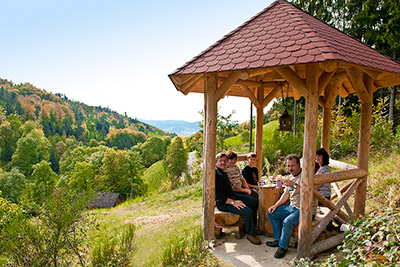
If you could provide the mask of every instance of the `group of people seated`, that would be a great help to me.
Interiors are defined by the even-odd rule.
[[[252,243],[258,245],[262,243],[257,235],[263,234],[256,228],[257,220],[259,180],[258,170],[255,166],[257,156],[254,152],[247,155],[248,165],[241,170],[236,164],[237,160],[237,154],[232,151],[217,154],[216,159],[215,193],[216,207],[221,211],[229,212],[241,215],[247,235],[247,239]],[[285,158],[286,171],[290,174],[283,182],[284,190],[278,201],[268,209],[267,214],[272,226],[274,241],[266,242],[266,246],[277,247],[274,258],[283,258],[287,251],[294,227],[299,224],[300,206],[300,191],[301,173],[300,156],[292,154]],[[330,172],[329,161],[329,156],[327,152],[324,148],[319,148],[316,153],[316,172],[317,174]],[[317,187],[319,192],[324,196],[330,200],[331,188],[330,184],[324,184]],[[314,215],[316,210],[317,204],[315,204]],[[289,204],[285,203],[289,200]]]

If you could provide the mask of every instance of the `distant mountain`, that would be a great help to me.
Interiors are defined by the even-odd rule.
[[[189,122],[181,120],[146,120],[140,119],[141,121],[154,126],[164,131],[177,134],[179,136],[183,136],[187,137],[195,133],[200,130],[199,123],[200,122]]]

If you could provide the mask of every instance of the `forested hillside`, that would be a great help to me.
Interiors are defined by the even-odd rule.
[[[35,121],[42,129],[46,137],[49,137],[57,134],[61,136],[63,135],[67,137],[74,136],[77,140],[87,144],[93,139],[99,141],[104,141],[111,146],[116,145],[118,148],[129,147],[145,140],[150,135],[170,135],[165,132],[153,126],[117,113],[109,109],[100,106],[96,107],[89,106],[83,103],[68,99],[67,96],[60,94],[52,94],[38,88],[29,83],[19,84],[15,84],[7,80],[0,78],[0,108],[3,119],[12,114],[17,115],[23,124],[27,120]],[[118,135],[124,135],[124,138],[117,138]]]

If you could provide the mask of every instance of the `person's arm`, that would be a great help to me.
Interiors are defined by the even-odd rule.
[[[248,189],[241,187],[243,186],[240,186],[236,184],[235,183],[232,187],[235,192],[243,192],[249,194],[251,193],[251,190],[247,188]]]
[[[249,185],[246,180],[242,177],[242,185],[243,187],[249,195],[251,195],[251,191],[249,187]]]
[[[272,206],[268,208],[268,211],[271,215],[277,208],[278,207],[286,202],[289,198],[289,193],[285,191],[281,196],[279,200]]]
[[[235,200],[228,198],[227,199],[225,203],[225,204],[229,204],[235,207],[239,210],[244,208],[247,206],[240,200]]]

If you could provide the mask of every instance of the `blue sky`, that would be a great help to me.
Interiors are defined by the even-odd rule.
[[[96,106],[103,106],[134,118],[165,120],[169,119],[184,120],[193,122],[202,119],[198,113],[203,107],[203,95],[194,93],[185,96],[177,91],[169,79],[168,75],[231,31],[271,4],[273,0],[130,0],[63,0],[53,1],[36,0],[0,0],[1,13],[0,22],[1,41],[0,46],[0,78],[11,80],[15,83],[28,82],[49,92],[65,94],[68,98]],[[249,119],[250,101],[243,98],[229,97],[219,102],[220,111],[224,116],[236,110],[234,119],[242,122]]]

